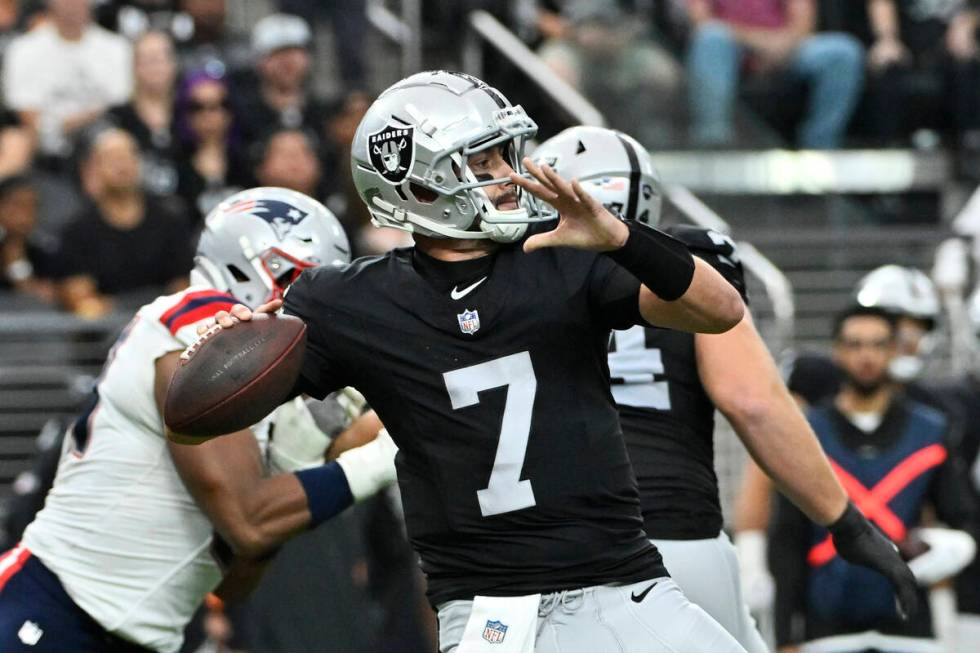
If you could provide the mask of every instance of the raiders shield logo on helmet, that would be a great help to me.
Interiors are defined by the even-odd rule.
[[[369,135],[367,140],[369,159],[374,167],[385,180],[394,185],[403,182],[408,175],[414,161],[415,152],[414,137],[414,127],[410,126],[402,127],[388,125],[381,130]]]

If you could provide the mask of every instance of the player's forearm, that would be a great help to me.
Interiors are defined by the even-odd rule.
[[[254,591],[261,580],[273,556],[267,556],[257,559],[252,559],[236,556],[227,569],[219,585],[213,592],[218,597],[226,602],[234,602],[241,601]]]
[[[816,523],[826,526],[841,516],[847,504],[847,496],[833,472],[813,432],[786,390],[774,385],[770,406],[755,413],[734,413],[727,416],[756,463],[772,478],[778,489]]]
[[[781,490],[814,521],[822,525],[829,524],[843,513],[848,498],[836,478],[812,430],[783,383],[776,367],[753,323],[750,314],[730,332],[720,335],[697,335],[696,352],[701,380],[714,404],[724,413],[760,468],[770,476]]]
[[[699,333],[722,333],[734,327],[743,317],[744,305],[737,291],[709,263],[694,257],[694,273],[689,286],[681,297],[673,301],[664,301],[646,286],[641,286],[639,301],[640,311],[645,320],[658,326]]]

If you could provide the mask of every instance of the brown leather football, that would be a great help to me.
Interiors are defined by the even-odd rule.
[[[204,442],[211,437],[241,430],[258,422],[285,400],[296,383],[304,355],[306,342],[306,324],[296,316],[255,314],[251,321],[239,323],[230,329],[212,328],[183,353],[169,385],[164,411],[164,420],[174,435],[190,437],[173,437],[174,441],[186,443]]]

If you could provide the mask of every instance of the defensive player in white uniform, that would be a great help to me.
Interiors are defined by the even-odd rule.
[[[723,531],[712,445],[715,407],[724,413],[753,457],[775,480],[778,486],[816,522],[834,529],[867,528],[867,521],[850,506],[812,431],[783,384],[749,312],[736,327],[722,334],[695,334],[644,326],[614,332],[608,357],[612,386],[633,467],[638,479],[646,531],[661,552],[668,571],[686,595],[729,631],[749,653],[762,653],[767,650],[743,601],[735,549]],[[533,153],[537,163],[551,165],[561,176],[578,179],[587,192],[625,219],[658,225],[661,212],[661,187],[647,152],[635,139],[617,131],[592,127],[573,127],[545,142]],[[692,253],[710,263],[744,295],[744,281],[735,245],[727,236],[705,229],[678,227],[665,230],[688,245]],[[859,551],[855,562],[869,563],[868,551]]]
[[[160,408],[171,368],[182,350],[196,339],[200,323],[238,300],[254,305],[279,296],[305,267],[347,263],[348,243],[336,218],[317,201],[285,189],[257,188],[232,196],[210,215],[199,245],[190,289],[158,299],[140,309],[111,350],[91,401],[68,432],[56,480],[44,507],[26,531],[21,544],[0,559],[0,650],[4,652],[99,653],[147,650],[168,653],[179,650],[185,626],[206,594],[220,585],[229,595],[251,588],[263,564],[286,538],[329,517],[394,477],[389,441],[384,435],[324,466],[324,454],[331,440],[360,409],[355,396],[343,391],[330,396],[321,408],[333,413],[332,424],[317,423],[302,399],[295,399],[270,417],[277,425],[271,438],[266,424],[196,447],[167,442]],[[281,473],[309,467],[323,493],[312,508],[296,474]],[[377,434],[380,423],[369,416],[361,427]]]

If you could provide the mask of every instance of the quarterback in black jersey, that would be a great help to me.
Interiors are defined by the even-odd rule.
[[[688,597],[719,621],[750,652],[767,650],[742,602],[736,554],[726,535],[721,532],[723,522],[713,461],[714,410],[721,409],[755,459],[771,474],[781,488],[818,523],[831,526],[848,521],[868,525],[858,512],[849,510],[847,496],[831,470],[812,431],[788,393],[748,313],[740,325],[721,335],[695,334],[641,325],[613,332],[608,357],[613,391],[632,463],[638,480],[646,531],[659,548],[672,575]],[[627,217],[656,225],[660,215],[660,185],[647,152],[632,138],[617,131],[593,127],[573,127],[540,145],[533,159],[551,164],[562,175],[576,178],[598,201]],[[694,255],[718,270],[745,299],[745,283],[736,247],[729,237],[711,230],[679,225],[667,231],[686,244]],[[877,539],[872,564],[899,582],[901,592],[912,594],[915,582],[886,542]]]
[[[297,390],[317,397],[348,384],[361,390],[400,448],[396,461],[409,534],[427,575],[430,600],[439,610],[441,651],[470,651],[511,638],[519,651],[743,651],[725,630],[682,596],[644,533],[639,498],[609,387],[606,353],[610,329],[649,323],[698,331],[722,332],[740,321],[744,307],[736,291],[708,265],[693,258],[681,243],[653,229],[621,222],[576,185],[524,160],[534,179],[521,175],[523,141],[537,130],[532,120],[495,90],[467,75],[437,72],[412,75],[381,94],[359,126],[352,150],[353,179],[376,224],[411,230],[417,245],[339,268],[319,268],[291,285],[283,309],[308,323],[308,344]],[[252,315],[241,305],[217,318],[225,329]]]

